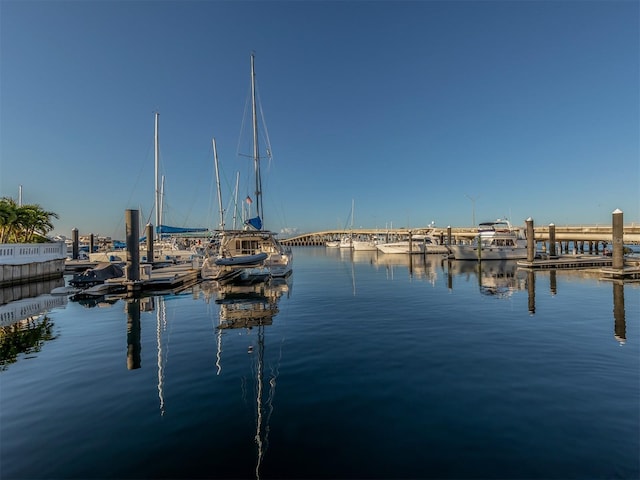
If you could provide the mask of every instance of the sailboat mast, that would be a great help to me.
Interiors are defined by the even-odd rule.
[[[161,194],[159,186],[159,112],[155,112],[155,133],[154,137],[155,153],[155,214],[156,232],[155,238],[158,239],[158,230],[160,227],[160,209],[161,201],[160,196]]]
[[[220,230],[224,230],[224,215],[222,201],[220,180],[219,173],[218,158],[216,145],[215,138],[213,138],[212,143],[214,155],[214,159],[216,176],[216,180],[218,201],[219,206],[220,222],[219,226]]]
[[[253,142],[253,154],[254,162],[255,180],[256,184],[255,186],[256,208],[257,214],[261,219],[262,223],[264,224],[263,212],[262,210],[260,161],[259,157],[258,134],[257,104],[256,97],[255,70],[254,65],[255,55],[252,51],[251,58],[251,85],[252,107]]]
[[[158,208],[159,213],[158,220],[158,225],[159,229],[158,231],[161,237],[161,226],[163,221],[164,197],[165,180],[165,176],[163,175],[161,176],[160,193],[160,202]]]
[[[236,175],[235,194],[234,203],[233,230],[237,229],[237,220],[238,206],[237,208],[238,202],[239,180],[239,172],[237,172]]]

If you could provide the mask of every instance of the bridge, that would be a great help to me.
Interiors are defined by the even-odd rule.
[[[356,237],[366,237],[375,235],[381,238],[389,238],[419,234],[428,232],[441,239],[441,243],[446,243],[450,230],[453,243],[468,240],[477,235],[477,227],[434,227],[426,226],[408,229],[404,228],[398,229],[364,229],[342,230],[328,230],[301,234],[281,240],[282,244],[292,246],[320,246],[331,240],[337,240],[346,235],[352,235]],[[555,237],[558,242],[602,242],[611,243],[613,231],[612,225],[571,225],[563,226],[555,225]],[[624,243],[629,244],[640,244],[640,224],[634,224],[624,225]],[[536,241],[544,242],[549,240],[549,226],[534,226],[534,232]]]

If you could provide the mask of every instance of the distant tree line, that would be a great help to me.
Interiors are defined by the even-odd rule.
[[[39,243],[48,241],[45,236],[55,228],[51,220],[59,218],[57,214],[53,212],[47,211],[37,204],[31,204],[19,206],[14,199],[7,197],[0,198],[0,243]]]

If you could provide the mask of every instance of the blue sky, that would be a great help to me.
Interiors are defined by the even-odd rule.
[[[623,209],[625,223],[640,222],[640,3],[636,1],[226,1],[0,1],[0,195],[16,198],[21,184],[24,203],[37,203],[59,214],[55,232],[70,235],[71,230],[123,238],[125,209],[140,209],[142,218],[153,221],[154,183],[153,127],[155,110],[160,112],[161,173],[165,176],[165,224],[216,227],[218,218],[211,138],[216,138],[226,207],[232,197],[236,174],[240,174],[239,198],[254,194],[250,153],[240,140],[249,86],[250,54],[255,50],[258,90],[274,158],[262,164],[265,227],[277,231],[286,228],[303,232],[349,226],[353,199],[355,227],[448,225],[461,226],[506,216],[520,226],[528,216],[537,224],[610,224],[612,210]]]

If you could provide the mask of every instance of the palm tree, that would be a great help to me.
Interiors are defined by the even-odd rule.
[[[23,219],[22,229],[23,241],[27,243],[33,242],[36,237],[36,235],[40,237],[40,240],[48,234],[54,227],[51,220],[53,218],[59,218],[55,212],[46,211],[39,204],[34,204],[32,205],[26,205],[20,208],[19,211]]]
[[[4,196],[0,201],[0,243],[6,243],[9,241],[18,217],[17,212],[18,207],[16,203],[13,199]]]
[[[20,206],[11,198],[5,197],[0,200],[0,243],[17,242],[24,243],[28,243],[36,241],[42,241],[46,235],[55,228],[52,223],[53,218],[59,218],[55,212],[47,211],[37,204],[32,204]]]

